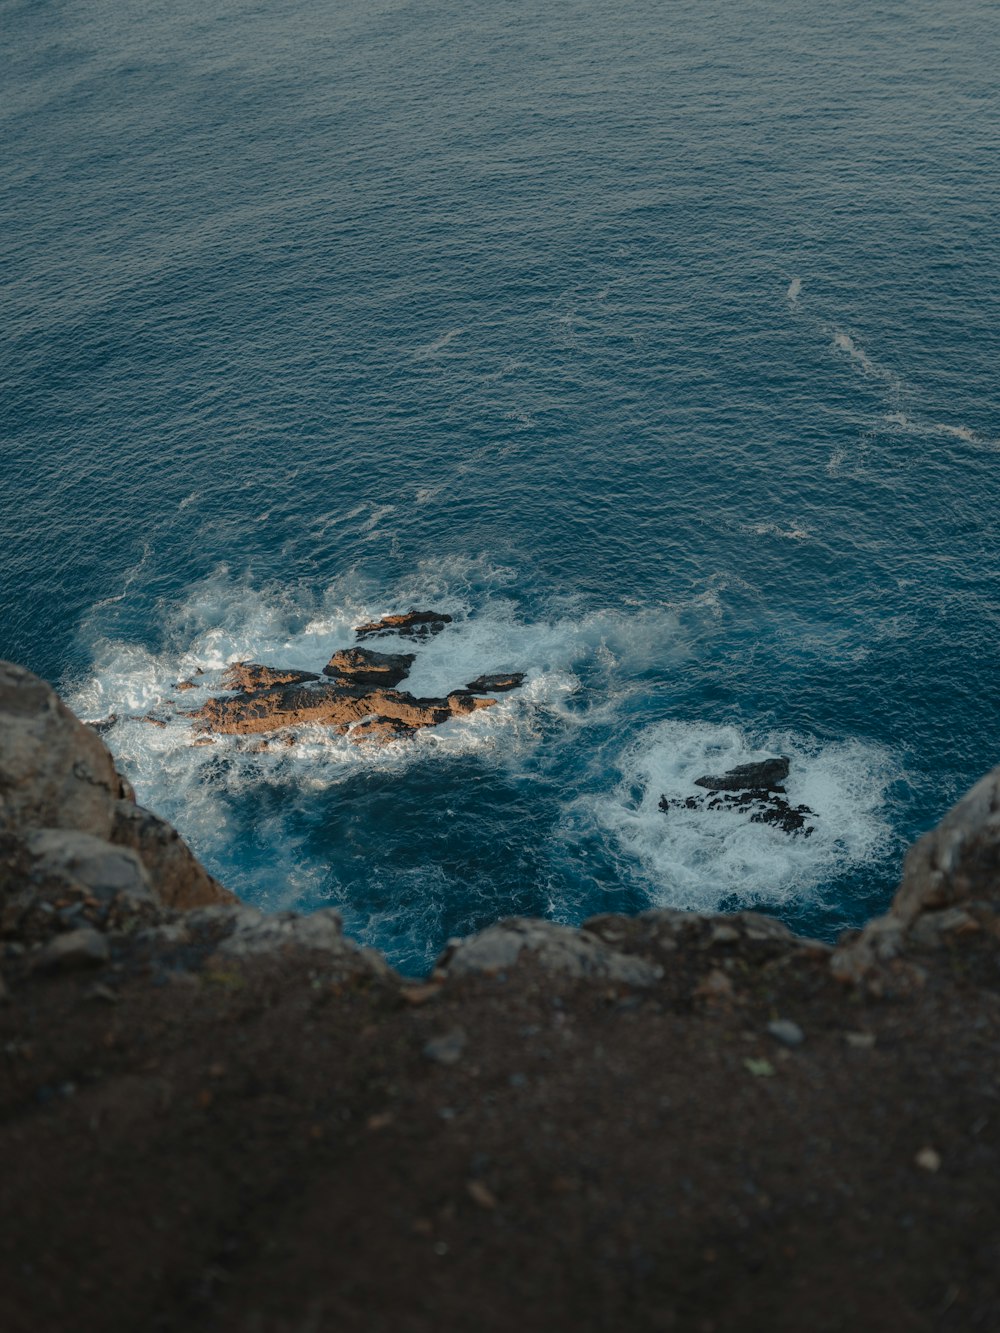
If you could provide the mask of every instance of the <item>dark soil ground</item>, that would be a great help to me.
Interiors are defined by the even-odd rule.
[[[644,991],[543,973],[530,958],[504,973],[415,988],[365,976],[333,982],[319,953],[222,963],[208,951],[173,958],[136,947],[98,971],[50,978],[30,973],[16,950],[0,961],[10,994],[0,1009],[0,1326],[4,1333],[86,1330],[280,1333],[558,1330],[991,1330],[1000,1329],[1000,940],[992,921],[919,958],[926,981],[903,969],[876,996],[835,982],[820,951],[725,936],[696,918],[679,943],[649,920],[607,919],[593,928],[664,964],[664,982]],[[794,1020],[806,1040],[789,1049],[766,1031],[774,1018]]]

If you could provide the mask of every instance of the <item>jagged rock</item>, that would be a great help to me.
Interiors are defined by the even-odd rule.
[[[695,779],[694,785],[708,789],[713,792],[755,790],[783,792],[784,788],[780,785],[788,778],[790,762],[787,757],[781,756],[757,762],[740,765],[719,776],[705,776]]]
[[[466,690],[473,694],[505,692],[519,688],[523,683],[526,673],[522,672],[491,674],[482,675],[466,685]]]
[[[228,690],[235,690],[247,692],[292,684],[299,684],[320,679],[317,674],[295,669],[273,667],[251,662],[236,662],[227,667],[221,678],[222,687]]]
[[[23,668],[8,662],[0,662],[0,831],[19,831],[31,827],[78,828],[103,838],[110,830],[121,784],[110,755],[94,731],[77,720],[45,682]]]
[[[419,639],[438,633],[453,620],[450,615],[433,611],[422,611],[412,610],[407,613],[384,616],[380,619],[357,626],[354,631],[359,639],[395,634],[406,638]]]
[[[464,690],[450,693],[446,701],[452,713],[458,716],[466,715],[484,708],[495,706],[497,701],[490,698],[477,696]]]
[[[112,841],[122,848],[130,848],[141,859],[157,897],[165,905],[180,909],[237,901],[203,867],[174,828],[144,808],[125,801],[116,803]]]
[[[224,734],[254,734],[305,724],[329,726],[342,733],[354,724],[362,722],[392,722],[414,729],[438,725],[465,708],[453,708],[449,699],[421,698],[396,690],[320,682],[240,694],[232,697],[211,699],[192,716],[204,729]],[[374,725],[363,733],[378,736],[385,733]]]
[[[406,676],[416,657],[413,653],[389,654],[363,648],[349,648],[336,651],[323,669],[323,674],[348,684],[389,687],[397,686]]]
[[[175,683],[174,688],[176,692],[183,692],[197,688],[197,686],[191,680],[183,680]]]
[[[88,727],[96,733],[102,736],[108,733],[116,724],[118,720],[118,714],[110,714],[107,718],[85,722],[84,725]]]
[[[678,808],[713,811],[726,809],[749,810],[751,822],[770,824],[790,834],[800,833],[807,838],[814,832],[814,825],[807,823],[807,819],[815,813],[805,805],[792,806],[783,794],[762,788],[733,792],[723,791],[711,792],[706,796],[691,796],[683,799],[661,796],[658,808],[665,813]]]
[[[874,969],[900,955],[915,924],[922,915],[975,899],[992,900],[1000,899],[1000,766],[984,776],[945,816],[938,825],[912,846],[905,857],[902,880],[888,913],[869,922],[859,935],[840,944],[830,962],[834,975],[843,981],[859,982]]]
[[[218,953],[225,956],[239,958],[292,948],[318,950],[340,959],[361,970],[372,970],[368,951],[363,951],[352,941],[344,937],[340,914],[334,909],[323,909],[304,916],[289,912],[266,915],[252,908],[241,907],[233,914],[234,930],[218,945]],[[383,963],[386,972],[392,971]]]
[[[533,955],[544,969],[578,978],[597,977],[638,986],[652,985],[664,974],[662,968],[641,958],[616,951],[586,932],[544,921],[512,918],[487,928],[480,933],[452,943],[436,965],[451,976],[498,971],[513,966],[525,951]]]
[[[80,886],[99,900],[108,900],[120,894],[130,899],[153,902],[154,894],[146,868],[136,851],[124,846],[114,846],[105,840],[77,830],[53,829],[41,829],[31,832],[25,841],[28,851],[34,862],[33,877],[58,878]],[[121,801],[123,808],[134,812],[137,808]]]
[[[69,971],[104,965],[110,959],[110,948],[107,938],[97,930],[87,927],[54,937],[39,953],[34,962],[35,970],[46,972]]]

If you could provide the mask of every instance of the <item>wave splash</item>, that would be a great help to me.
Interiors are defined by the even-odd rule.
[[[626,751],[618,763],[622,778],[614,792],[593,802],[594,815],[653,886],[651,894],[655,904],[707,912],[738,905],[776,907],[811,894],[842,874],[885,854],[894,842],[886,811],[886,790],[895,776],[887,750],[860,741],[822,742],[802,734],[784,732],[756,733],[735,726],[698,722],[668,721],[653,727]],[[704,774],[721,772],[777,754],[787,755],[792,762],[786,786],[790,805],[806,804],[815,814],[813,835],[805,839],[750,820],[750,813],[732,809],[659,809],[660,796],[682,800],[698,791],[693,781]]]

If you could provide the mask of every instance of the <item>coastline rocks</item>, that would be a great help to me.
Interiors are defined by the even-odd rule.
[[[266,690],[210,700],[192,716],[204,729],[223,734],[254,734],[299,725],[323,725],[343,733],[353,724],[372,718],[392,719],[414,728],[437,725],[453,715],[446,699],[419,699],[408,693],[389,689],[368,689],[364,687],[317,683]]]
[[[422,639],[441,632],[453,619],[449,614],[432,611],[422,611],[412,610],[408,613],[387,615],[376,621],[367,622],[354,628],[359,640],[393,634],[413,639]]]
[[[414,653],[389,654],[363,648],[349,648],[336,651],[323,669],[323,675],[355,685],[372,685],[390,687],[396,686],[406,677],[415,658]]]
[[[236,662],[226,668],[221,679],[222,688],[237,691],[253,691],[292,684],[299,684],[320,679],[317,674],[296,669],[271,667],[253,662]],[[189,684],[187,688],[195,688]]]
[[[815,826],[806,821],[816,813],[805,805],[792,806],[785,794],[783,783],[789,772],[789,760],[783,756],[738,766],[719,776],[706,775],[694,780],[694,785],[706,789],[707,794],[680,799],[661,796],[659,807],[665,814],[674,809],[703,810],[749,810],[751,822],[772,825],[791,835],[811,836]]]

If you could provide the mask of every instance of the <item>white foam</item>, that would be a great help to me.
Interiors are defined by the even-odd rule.
[[[786,297],[789,303],[793,305],[797,303],[802,289],[802,280],[798,277],[794,277],[787,288]]]
[[[314,605],[294,591],[262,591],[234,584],[225,570],[193,591],[166,631],[170,646],[159,652],[106,637],[93,638],[93,672],[68,702],[80,716],[95,720],[114,714],[119,719],[106,738],[144,803],[174,822],[202,856],[218,865],[233,863],[233,834],[227,826],[231,801],[258,801],[263,788],[281,788],[283,806],[307,810],[310,793],[344,782],[362,769],[394,771],[458,755],[479,755],[484,761],[509,769],[523,764],[553,727],[569,734],[605,718],[614,690],[600,693],[597,704],[579,699],[581,667],[606,673],[643,671],[676,651],[676,617],[668,611],[572,614],[567,610],[534,624],[524,620],[502,590],[515,574],[506,568],[455,560],[422,565],[391,597],[376,598],[360,580],[344,579]],[[290,746],[282,738],[223,736],[201,746],[188,716],[217,691],[222,670],[232,661],[249,660],[319,671],[335,649],[355,643],[354,625],[415,605],[440,606],[456,618],[442,633],[422,642],[384,645],[413,651],[417,657],[403,688],[424,696],[441,696],[486,672],[524,671],[524,687],[499,697],[495,706],[384,746],[360,746],[319,726],[297,728]],[[282,847],[282,864],[229,872],[233,886],[261,902],[285,879],[290,893],[305,889],[321,871],[305,854],[300,865],[284,831],[273,845]],[[163,727],[142,720],[148,713],[163,720]],[[177,692],[179,681],[191,681],[195,688]]]
[[[858,741],[820,742],[806,735],[776,732],[757,735],[732,725],[671,721],[652,728],[621,757],[622,780],[614,793],[590,801],[592,815],[615,839],[651,886],[651,897],[655,904],[709,912],[734,899],[743,905],[774,904],[808,897],[839,873],[871,861],[889,848],[893,839],[884,808],[886,788],[893,775],[890,755],[880,747]],[[661,795],[682,800],[698,791],[694,779],[776,754],[788,755],[792,763],[786,787],[790,804],[805,804],[815,812],[815,831],[808,837],[788,835],[776,827],[751,823],[749,811],[658,809]]]

